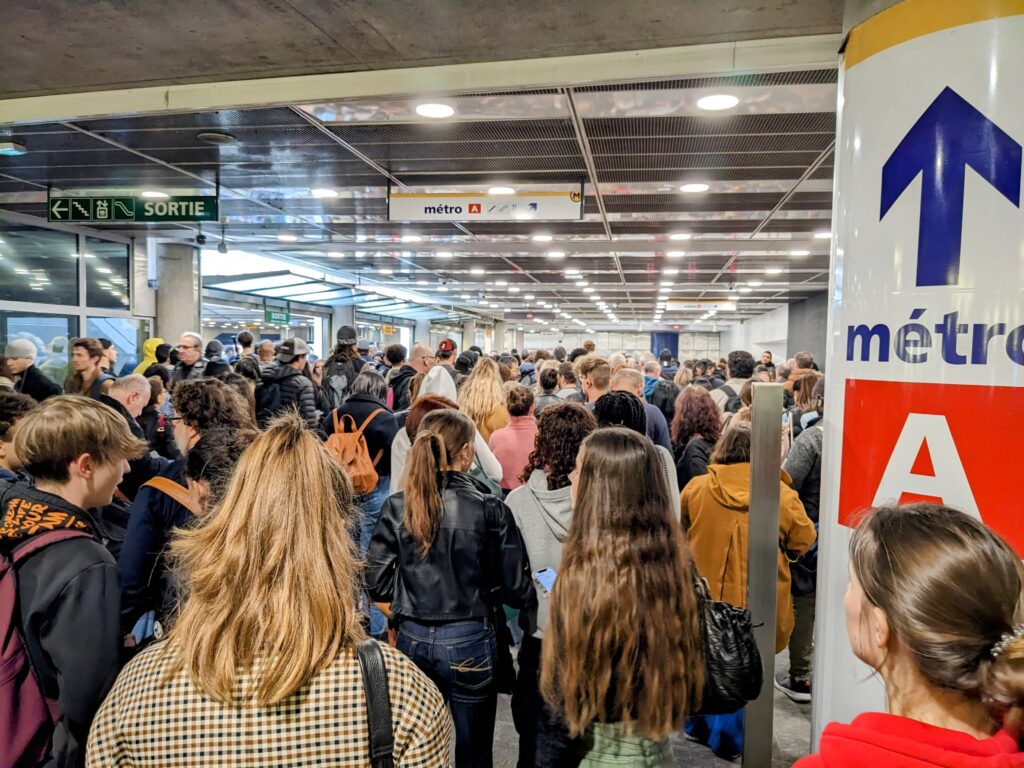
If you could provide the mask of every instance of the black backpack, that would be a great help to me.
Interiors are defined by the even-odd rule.
[[[724,385],[719,390],[728,397],[723,409],[725,413],[736,413],[742,408],[742,402],[739,395],[728,385]]]
[[[340,360],[336,359],[328,362],[323,374],[323,387],[331,403],[332,408],[336,408],[342,405],[348,398],[352,384],[366,362],[362,359],[350,360]]]
[[[274,417],[282,411],[281,387],[279,381],[264,379],[255,389],[255,399],[257,422],[260,429],[264,429]]]

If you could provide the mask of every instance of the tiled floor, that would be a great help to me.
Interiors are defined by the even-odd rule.
[[[774,741],[773,768],[787,768],[799,758],[807,754],[810,740],[810,705],[795,704],[778,691],[774,691],[775,714],[774,719]],[[515,768],[518,754],[518,737],[512,719],[508,696],[500,696],[494,740],[494,768]],[[716,768],[733,764],[715,757],[706,747],[691,742],[681,735],[673,739],[673,749],[677,765],[689,768]],[[788,668],[788,661],[783,654],[776,660],[780,669]]]

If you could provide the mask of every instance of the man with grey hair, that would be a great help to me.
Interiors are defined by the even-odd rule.
[[[266,369],[274,364],[275,350],[275,345],[273,341],[269,340],[263,340],[257,345],[256,350],[258,359],[262,368]]]
[[[204,377],[208,360],[202,356],[203,342],[201,335],[194,332],[186,332],[181,335],[177,347],[178,361],[172,373],[172,387],[183,380],[199,379]]]
[[[62,393],[61,387],[35,366],[38,351],[36,346],[31,340],[22,338],[12,340],[6,345],[5,354],[7,360],[8,368],[14,376],[16,391],[29,396],[39,402]]]
[[[131,374],[115,381],[107,394],[100,394],[97,399],[102,403],[118,413],[124,420],[133,436],[145,441],[147,436],[136,420],[150,400],[151,387],[147,378],[140,374]],[[142,485],[157,475],[167,465],[167,461],[150,453],[138,459],[129,460],[129,472],[125,474],[118,488],[128,499],[133,499]],[[127,520],[113,522],[127,527]]]

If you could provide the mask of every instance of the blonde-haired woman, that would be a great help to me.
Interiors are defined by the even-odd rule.
[[[255,760],[262,766],[282,766],[323,761],[335,766],[369,765],[367,707],[355,647],[366,638],[357,608],[357,562],[350,525],[354,510],[352,482],[295,414],[275,421],[243,454],[223,498],[201,527],[179,531],[171,547],[187,597],[168,639],[145,650],[126,667],[93,722],[88,747],[88,766],[217,766]],[[386,666],[396,765],[448,765],[452,725],[439,692],[409,660],[389,647],[381,646]],[[268,466],[282,478],[303,478],[301,482],[265,482]]]
[[[482,357],[471,374],[463,383],[458,394],[459,411],[469,417],[475,424],[485,443],[489,442],[491,434],[509,423],[510,417],[507,409],[505,392],[502,386],[503,380],[497,363],[490,358]]]

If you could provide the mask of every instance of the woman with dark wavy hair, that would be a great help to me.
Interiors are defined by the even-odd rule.
[[[572,478],[573,518],[566,538],[562,561],[550,597],[550,616],[544,637],[541,671],[541,689],[547,708],[540,721],[537,768],[560,765],[599,765],[667,766],[674,763],[668,738],[699,703],[704,678],[699,615],[693,580],[694,567],[685,535],[672,510],[668,488],[653,445],[645,436],[624,428],[599,428],[583,442]]]
[[[690,385],[684,388],[677,398],[675,405],[675,414],[671,426],[671,435],[680,490],[695,476],[706,474],[712,451],[721,434],[722,426],[721,414],[707,390],[699,386]]]
[[[534,449],[519,479],[525,484],[509,493],[506,501],[522,534],[532,570],[557,569],[561,561],[562,545],[572,518],[570,479],[581,444],[597,427],[594,415],[579,403],[556,403],[545,408],[538,418]],[[537,585],[538,609],[520,614],[524,635],[518,656],[519,672],[511,703],[513,715],[520,738],[520,765],[532,765],[536,748],[536,732],[541,703],[539,691],[539,667],[542,635],[548,619],[548,598]]]

